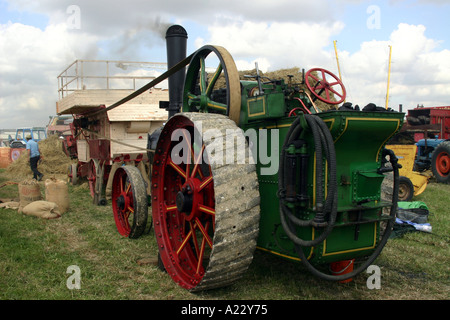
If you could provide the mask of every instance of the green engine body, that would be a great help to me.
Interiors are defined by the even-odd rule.
[[[335,75],[331,81],[325,79],[326,70],[315,68],[305,74],[301,83],[294,84],[291,79],[263,79],[260,75],[241,77],[231,56],[224,47],[206,45],[168,71],[169,75],[179,71],[189,62],[182,91],[170,85],[173,95],[168,103],[169,119],[160,133],[154,153],[152,176],[152,216],[161,259],[166,270],[177,283],[190,290],[203,290],[227,285],[239,279],[251,263],[255,247],[290,260],[301,261],[313,274],[329,280],[344,281],[361,272],[374,261],[386,243],[394,222],[398,189],[398,166],[395,155],[385,148],[386,142],[402,127],[404,114],[369,105],[361,111],[343,106],[335,110],[321,111],[315,103],[315,98],[337,106],[345,99],[345,88]],[[323,265],[338,264],[343,261],[357,262],[356,269],[343,275],[330,274],[321,271]],[[384,199],[381,191],[385,173],[393,171],[393,189],[391,199]],[[230,154],[236,147],[247,154]],[[331,88],[337,84],[341,86],[342,94]],[[237,136],[238,144],[227,144]],[[172,110],[181,110],[180,114],[170,115]]]
[[[335,150],[336,183],[330,187],[330,175],[327,158],[318,162],[313,135],[302,111],[296,116],[291,111],[296,108],[307,107],[311,112],[316,113],[308,96],[279,80],[262,85],[263,94],[258,94],[258,81],[241,81],[242,105],[239,125],[245,132],[251,129],[256,132],[259,139],[263,133],[268,146],[263,153],[259,150],[254,149],[254,157],[268,157],[264,152],[273,152],[270,156],[272,160],[278,157],[285,157],[283,174],[278,170],[267,170],[275,163],[263,164],[268,162],[259,158],[256,162],[259,184],[261,204],[260,229],[257,248],[293,260],[301,260],[298,250],[302,250],[305,257],[313,264],[321,264],[368,256],[376,249],[380,238],[380,230],[383,220],[387,219],[382,210],[392,206],[391,202],[381,201],[381,185],[384,178],[383,169],[383,152],[385,144],[402,126],[404,114],[396,112],[339,111],[335,110],[317,113],[313,117],[319,117],[327,126],[331,134]],[[294,216],[303,221],[313,220],[317,216],[318,206],[326,206],[317,199],[317,188],[321,188],[325,198],[331,187],[336,189],[335,220],[333,229],[323,240],[311,245],[297,246],[287,234],[281,220],[283,210],[287,210]],[[298,238],[306,242],[319,238],[330,218],[330,212],[324,211],[322,223],[293,227],[292,230]],[[297,118],[297,125],[303,127],[294,144],[285,145],[286,139]],[[317,181],[317,166],[322,166],[322,181]]]

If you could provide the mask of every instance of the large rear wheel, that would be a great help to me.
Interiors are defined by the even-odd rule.
[[[450,184],[450,141],[442,141],[436,148],[433,152],[431,162],[432,171],[437,181],[437,182]]]
[[[251,155],[242,133],[233,121],[222,115],[206,113],[184,113],[172,117],[162,131],[155,154],[152,177],[152,206],[155,236],[157,240],[161,259],[165,269],[175,282],[188,290],[197,291],[229,285],[241,277],[251,263],[259,228],[259,192],[255,165],[250,162]],[[231,132],[238,135],[242,139],[238,149],[246,150],[245,164],[227,163],[226,155],[230,150],[222,150],[226,140],[226,134]]]

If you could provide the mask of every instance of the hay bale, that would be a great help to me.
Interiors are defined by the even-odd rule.
[[[43,159],[38,166],[38,170],[47,177],[55,177],[58,175],[67,175],[68,167],[73,161],[63,152],[61,139],[59,139],[57,135],[50,135],[47,139],[39,141],[39,146]],[[33,175],[31,169],[30,169],[28,153],[24,151],[17,160],[10,164],[6,170],[6,175],[13,179],[25,179]]]

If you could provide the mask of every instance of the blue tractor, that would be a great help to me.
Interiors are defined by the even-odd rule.
[[[31,135],[32,139],[38,142],[47,138],[46,131],[44,127],[29,127],[25,128],[20,128],[16,130],[15,138],[11,138],[10,141],[10,147],[13,148],[25,148],[26,146],[26,137],[27,135]]]
[[[418,148],[415,164],[415,169],[418,171],[422,171],[431,169],[437,182],[450,184],[450,139],[438,139],[437,135],[435,139],[421,139],[416,144]]]

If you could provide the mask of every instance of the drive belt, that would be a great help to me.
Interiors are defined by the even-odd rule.
[[[192,54],[187,57],[179,62],[174,66],[150,82],[134,92],[118,101],[111,105],[106,108],[99,110],[89,114],[91,116],[99,114],[103,112],[106,112],[115,108],[125,103],[150,89],[180,70],[189,64],[191,59],[194,54]]]

